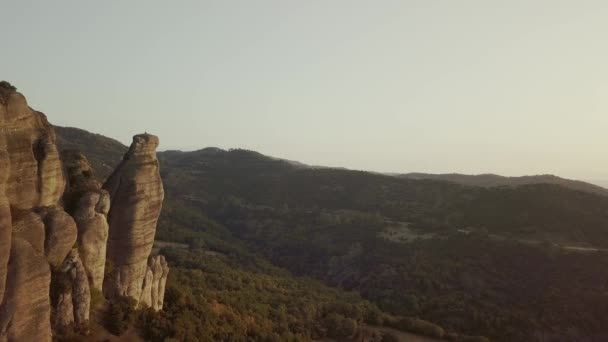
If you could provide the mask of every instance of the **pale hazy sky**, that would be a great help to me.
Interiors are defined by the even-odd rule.
[[[12,82],[27,96],[31,106],[46,113],[54,124],[79,127],[129,142],[132,135],[146,130],[161,137],[161,149],[196,149],[208,146],[249,148],[270,155],[313,164],[392,172],[431,172],[494,173],[513,175],[548,173],[588,180],[608,179],[608,1],[491,1],[287,0],[265,1],[150,1],[18,1],[0,0],[0,25],[3,35],[0,51],[0,78]]]

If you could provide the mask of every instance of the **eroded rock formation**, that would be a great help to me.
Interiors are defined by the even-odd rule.
[[[89,322],[90,312],[91,294],[87,274],[84,266],[81,260],[77,249],[72,249],[62,264],[60,270],[54,274],[58,278],[54,284],[57,288],[55,289],[57,297],[55,307],[56,307],[54,328],[59,331],[65,331],[73,322],[81,330],[85,329]]]
[[[10,164],[7,183],[6,194],[12,207],[27,210],[39,206],[51,206],[56,204],[63,193],[64,187],[64,180],[58,152],[55,145],[55,134],[44,114],[32,110],[28,105],[24,96],[15,91],[8,91],[3,87],[0,96],[3,102],[0,111],[0,124]]]
[[[71,217],[63,212],[59,202],[65,186],[61,164],[55,143],[55,133],[43,114],[31,109],[22,95],[4,81],[0,85],[0,168],[0,182],[2,182],[0,198],[0,229],[2,249],[0,253],[0,278],[4,294],[0,308],[0,340],[11,341],[51,341],[49,286],[51,277],[51,265],[60,265],[76,239],[75,225]]]
[[[86,326],[90,315],[91,290],[104,288],[104,268],[107,254],[116,269],[106,284],[112,294],[127,295],[140,301],[145,286],[146,297],[145,304],[159,310],[162,306],[168,267],[162,255],[149,259],[163,198],[163,192],[155,151],[159,139],[146,134],[134,137],[134,142],[121,164],[106,185],[107,192],[94,177],[90,166],[82,154],[74,152],[67,153],[62,164],[55,142],[55,133],[44,114],[31,109],[22,95],[7,82],[0,82],[0,342],[27,341],[48,342],[52,340],[51,317],[51,305],[54,305],[54,327],[61,330],[73,325]],[[117,202],[110,207],[110,197]]]
[[[158,137],[147,134],[134,136],[133,142],[120,165],[108,179],[104,186],[110,195],[111,206],[108,218],[110,229],[109,233],[107,257],[109,261],[113,266],[113,273],[104,280],[104,295],[109,296],[128,296],[140,302],[148,269],[148,261],[153,245],[157,221],[161,210],[164,193],[159,171],[159,164],[155,153],[159,142]]]
[[[166,282],[169,270],[168,264],[162,255],[148,257],[148,266],[144,280],[142,294],[140,300],[140,304],[152,308],[157,311],[162,309],[164,301],[164,295]]]
[[[72,217],[65,212],[62,208],[54,207],[42,207],[36,209],[36,213],[40,216],[44,224],[45,230],[44,250],[47,261],[53,268],[57,267],[61,265],[69,251],[71,250],[77,238],[77,232],[76,225]]]
[[[13,223],[13,229],[4,300],[0,309],[0,340],[13,341],[51,341],[49,288],[51,278],[50,269],[45,257],[44,248],[44,226],[39,216],[31,212],[23,212],[15,215]]]
[[[95,179],[93,171],[86,157],[78,151],[65,151],[62,156],[64,163],[68,180],[68,189],[64,197],[68,209],[73,216],[78,228],[78,245],[80,254],[91,288],[102,291],[103,282],[106,259],[106,249],[109,229],[107,218],[110,206],[109,193],[101,188],[101,183]]]
[[[10,211],[10,205],[6,193],[6,183],[8,179],[8,172],[4,171],[9,169],[9,158],[4,145],[3,135],[0,133],[0,305],[1,305],[4,295],[8,261],[10,253],[12,236],[12,219]],[[0,113],[0,120],[2,120],[2,113]]]

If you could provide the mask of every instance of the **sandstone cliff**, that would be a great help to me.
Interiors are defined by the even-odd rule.
[[[90,310],[91,294],[86,271],[80,257],[77,249],[73,249],[68,255],[61,266],[61,268],[56,274],[58,281],[55,283],[57,288],[55,290],[57,297],[55,307],[56,307],[54,328],[59,331],[64,331],[73,323],[82,331],[86,332],[90,314]]]
[[[142,301],[142,295],[148,270],[148,261],[153,245],[157,221],[161,210],[164,193],[159,171],[159,164],[155,154],[159,141],[157,137],[147,134],[134,136],[133,142],[121,163],[105,183],[104,188],[109,192],[111,205],[108,220],[110,226],[107,256],[109,261],[113,266],[113,272],[104,280],[104,294],[109,297],[118,296],[128,296],[134,298],[138,303]]]
[[[164,301],[164,295],[166,282],[169,270],[168,264],[163,256],[160,255],[156,256],[151,256],[148,260],[148,265],[143,284],[143,288],[140,303],[152,308],[157,311],[162,309]]]
[[[85,156],[77,151],[63,151],[62,156],[69,185],[64,198],[65,204],[75,221],[78,228],[78,245],[80,254],[91,288],[101,291],[103,282],[106,259],[106,250],[109,227],[107,221],[110,204],[109,194],[101,188],[101,183],[95,179],[93,171]]]
[[[2,184],[0,198],[0,234],[2,238],[2,251],[0,255],[0,277],[2,281],[3,297],[0,306],[0,340],[11,341],[51,341],[49,288],[51,276],[51,265],[56,266],[62,262],[76,239],[75,223],[61,208],[60,201],[65,185],[61,164],[55,143],[55,135],[44,114],[31,109],[22,95],[9,85],[2,83],[0,89],[0,170]]]
[[[65,153],[62,162],[56,146],[55,134],[45,115],[30,108],[23,95],[6,82],[0,82],[0,342],[25,341],[51,342],[53,326],[60,330],[76,325],[85,333],[90,311],[91,289],[103,289],[106,253],[116,267],[115,280],[115,293],[134,297],[139,301],[145,286],[146,297],[144,303],[158,310],[162,307],[166,277],[168,270],[165,260],[160,256],[148,260],[156,229],[156,223],[163,200],[163,190],[155,154],[158,138],[148,135],[139,135],[134,138],[134,143],[108,185],[109,194],[94,177],[90,166],[83,155],[76,152]],[[110,194],[116,203],[110,206]]]

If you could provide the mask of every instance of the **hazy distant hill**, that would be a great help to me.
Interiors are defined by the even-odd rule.
[[[594,184],[576,180],[566,179],[553,175],[543,175],[508,177],[492,174],[469,175],[453,173],[447,174],[409,173],[394,175],[398,177],[420,180],[438,180],[451,182],[469,186],[491,187],[500,186],[516,186],[532,184],[556,184],[575,190],[608,195],[608,189]],[[120,160],[127,149],[125,145],[114,139],[77,128],[55,126],[59,146],[64,149],[82,149],[86,150],[87,155],[98,175],[103,178],[107,177]],[[344,168],[331,168],[320,166],[312,166],[296,161],[267,157],[272,160],[283,161],[297,168],[310,169],[321,169],[348,170]],[[182,154],[186,157],[196,153],[227,152],[219,148],[209,147],[201,150],[192,152],[171,151],[159,152],[163,154]]]
[[[494,187],[497,186],[517,186],[531,184],[557,184],[571,189],[605,195],[608,195],[608,190],[600,186],[582,181],[566,179],[553,175],[540,175],[513,177],[508,177],[492,174],[469,175],[453,173],[447,174],[408,173],[397,175],[399,177],[414,179],[428,179],[448,181],[469,186]]]

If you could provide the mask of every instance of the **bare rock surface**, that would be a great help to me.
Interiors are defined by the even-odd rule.
[[[65,278],[54,284],[57,288],[56,290],[58,293],[55,305],[55,316],[53,324],[53,329],[60,333],[65,333],[74,322],[74,310],[72,296],[72,289],[71,285],[67,279],[67,275],[63,275]]]
[[[0,341],[51,341],[50,296],[51,265],[55,266],[61,263],[76,240],[75,222],[59,207],[65,184],[61,163],[55,143],[55,134],[45,115],[30,108],[24,96],[6,82],[0,82],[0,295],[4,294],[0,306]]]
[[[49,288],[51,276],[49,264],[47,263],[44,251],[44,225],[38,215],[29,212],[24,215],[20,216],[15,219],[8,270],[4,300],[0,309],[0,341],[3,337],[8,341],[51,341]]]
[[[64,270],[68,273],[72,288],[72,296],[74,312],[74,320],[76,324],[81,325],[88,324],[90,312],[91,295],[86,271],[80,257],[77,249],[73,249],[68,255],[64,263]]]
[[[12,231],[12,221],[8,199],[6,195],[6,183],[8,179],[9,160],[7,151],[3,147],[3,138],[0,133],[0,302],[1,304],[4,296],[5,284],[7,272],[7,266],[10,254],[11,239]]]
[[[86,158],[78,152],[69,152],[59,157],[54,129],[48,122],[45,115],[30,108],[24,96],[6,82],[0,82],[0,342],[18,342],[23,341],[52,342],[52,326],[59,332],[75,324],[82,333],[88,324],[91,304],[91,289],[103,289],[106,294],[130,296],[158,310],[162,309],[168,265],[162,256],[150,256],[164,195],[156,152],[159,138],[147,134],[137,135],[121,163],[102,188]],[[103,279],[107,256],[114,268],[108,279]],[[54,309],[53,323],[51,317],[52,305]]]
[[[106,259],[106,250],[109,228],[107,217],[110,207],[110,197],[106,190],[101,189],[101,184],[95,177],[92,169],[86,157],[79,152],[73,151],[67,151],[62,155],[68,179],[68,189],[64,197],[65,200],[78,228],[78,243],[80,255],[88,277],[91,288],[102,291]]]
[[[148,259],[148,266],[144,281],[144,285],[140,301],[140,305],[144,305],[152,308],[157,311],[162,310],[164,302],[164,295],[167,277],[169,272],[169,268],[164,256],[160,255],[152,256]]]
[[[103,186],[110,194],[111,209],[108,216],[109,232],[107,256],[114,269],[112,274],[104,280],[104,294],[109,297],[116,296],[130,296],[138,302],[141,298],[148,266],[148,259],[153,245],[157,221],[161,210],[164,193],[159,171],[159,165],[156,155],[156,151],[159,141],[157,137],[149,134],[134,135],[133,142],[121,163]]]
[[[101,190],[98,192],[89,192],[79,200],[78,208],[73,215],[78,227],[78,244],[82,259],[91,287],[101,291],[103,284],[106,259],[106,251],[109,227],[107,220],[107,215],[109,207],[109,196],[106,191]]]
[[[77,238],[77,232],[76,225],[72,217],[60,208],[56,207],[43,207],[36,210],[41,217],[45,226],[45,254],[48,262],[51,266],[56,267],[62,263],[65,257],[72,248]]]
[[[91,295],[89,284],[86,272],[77,249],[72,249],[67,256],[61,265],[58,271],[53,274],[53,286],[54,294],[55,320],[52,328],[59,332],[65,332],[70,325],[75,324],[81,332],[88,330],[88,324],[90,315]]]
[[[164,303],[165,292],[167,279],[169,272],[169,268],[168,264],[163,256],[158,256],[159,260],[156,262],[160,264],[160,269],[163,271],[159,278],[158,283],[158,287],[156,292],[153,287],[153,297],[152,295],[153,303],[153,308],[158,311],[163,309]]]
[[[55,145],[55,134],[44,114],[34,111],[29,107],[25,98],[22,94],[2,88],[0,96],[0,117],[0,127],[10,164],[7,183],[7,187],[5,191],[12,207],[23,209],[30,209],[34,207],[56,205],[64,191],[64,182],[59,154]]]

